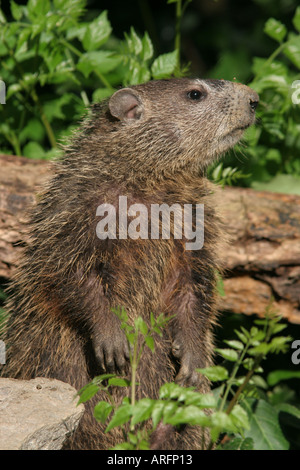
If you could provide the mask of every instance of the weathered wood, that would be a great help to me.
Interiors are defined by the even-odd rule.
[[[0,277],[6,279],[10,278],[16,266],[22,245],[24,236],[22,227],[26,219],[26,210],[34,201],[35,197],[35,193],[45,180],[50,173],[50,166],[48,162],[7,155],[0,155]]]
[[[226,188],[223,195],[222,212],[225,218],[226,230],[232,237],[227,251],[224,255],[226,268],[226,278],[224,282],[226,296],[221,301],[222,309],[239,313],[263,315],[272,298],[274,298],[273,307],[291,322],[300,323],[300,196],[258,191],[240,188]]]
[[[300,324],[300,196],[257,191],[241,188],[224,188],[221,199],[221,210],[225,223],[224,231],[230,235],[230,241],[224,256],[226,269],[224,282],[225,296],[220,299],[220,310],[239,313],[263,315],[272,298],[274,298],[273,306],[291,322]],[[51,164],[48,162],[4,155],[0,155],[0,276],[6,280],[10,279],[17,264],[24,237],[23,225],[25,218],[26,210],[34,201],[36,193],[51,173]]]

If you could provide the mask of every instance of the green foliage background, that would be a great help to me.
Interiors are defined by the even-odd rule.
[[[300,78],[300,11],[297,0],[255,0],[244,2],[233,0],[154,0],[134,0],[123,2],[119,0],[98,2],[90,0],[39,0],[3,2],[0,14],[0,77],[7,85],[7,102],[0,107],[0,151],[35,158],[52,158],[57,152],[57,143],[64,141],[74,128],[88,105],[109,96],[119,86],[139,83],[151,79],[183,75],[229,79],[248,83],[259,92],[261,101],[258,111],[258,125],[249,130],[242,144],[227,156],[223,163],[209,169],[209,176],[216,181],[284,192],[300,193],[300,104],[292,103],[293,83]]]

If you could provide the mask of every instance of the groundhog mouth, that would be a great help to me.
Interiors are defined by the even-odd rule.
[[[251,123],[249,123],[242,126],[236,127],[226,134],[224,135],[223,139],[231,138],[232,137],[241,137],[241,136],[245,130],[249,128],[251,125]]]
[[[247,125],[237,127],[231,131],[228,135],[230,135],[240,131],[242,132],[244,131],[251,126],[251,123],[250,123],[246,124]]]

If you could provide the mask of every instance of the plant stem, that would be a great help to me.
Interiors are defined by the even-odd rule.
[[[47,135],[52,148],[56,148],[57,146],[55,136],[50,123],[47,118],[45,114],[42,106],[34,88],[35,82],[33,85],[31,90],[21,77],[24,76],[24,72],[20,64],[15,57],[14,52],[9,46],[5,40],[4,43],[8,50],[10,55],[14,61],[16,65],[17,70],[19,71],[20,77],[19,81],[21,85],[30,95],[37,106],[40,114],[40,116],[46,130]]]
[[[181,23],[182,5],[181,0],[177,0],[176,5],[176,17],[175,36],[175,43],[174,47],[177,52],[178,50],[178,62],[179,60],[180,47],[181,39],[181,30],[180,32]]]
[[[138,339],[137,334],[134,343],[134,345],[133,354],[131,362],[131,405],[135,405],[135,401],[136,397],[135,398],[136,390],[136,375],[138,363]]]
[[[256,369],[263,358],[263,355],[259,355],[254,362],[252,369],[248,371],[243,382],[239,387],[229,404],[226,410],[226,414],[230,414],[230,413],[237,402],[239,397],[246,387],[255,372]]]
[[[232,410],[234,406],[237,402],[239,397],[246,387],[254,374],[261,361],[263,360],[264,356],[263,354],[259,354],[254,361],[252,368],[247,373],[243,382],[239,387],[230,402],[226,411],[226,414],[229,414]],[[266,343],[268,343],[272,335],[272,324],[268,321],[267,321],[264,326],[265,340]],[[245,349],[246,351],[246,346]]]
[[[56,139],[52,128],[49,122],[38,97],[35,90],[33,89],[31,93],[31,95],[39,110],[41,119],[43,123],[46,130],[49,141],[53,149],[57,147]]]
[[[287,41],[285,42],[280,44],[278,48],[272,53],[266,61],[261,68],[259,73],[255,76],[254,80],[255,80],[260,77],[264,74],[264,69],[265,67],[270,65],[275,59],[282,51],[287,45],[289,41]]]
[[[176,15],[175,36],[175,42],[174,47],[177,52],[177,67],[180,68],[180,59],[181,39],[181,27],[182,7],[182,2],[181,0],[177,0],[176,7]]]
[[[235,378],[237,373],[244,358],[250,345],[250,337],[244,348],[241,355],[240,356],[234,367],[230,378],[227,382],[225,391],[222,400],[219,411],[222,411],[226,403],[227,398],[231,390],[232,382]]]

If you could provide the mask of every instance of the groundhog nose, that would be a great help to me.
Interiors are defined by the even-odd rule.
[[[250,107],[254,113],[258,105],[259,101],[259,96],[255,91],[250,88],[248,88],[249,95],[249,99]]]
[[[254,100],[250,99],[250,107],[252,111],[255,111],[258,105],[259,100],[258,102],[258,100]]]

